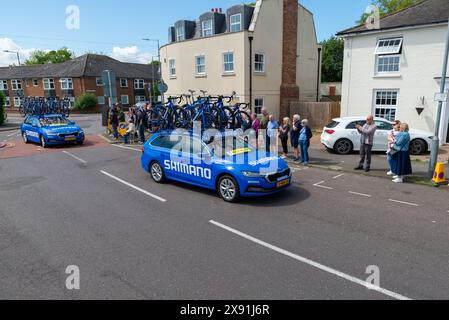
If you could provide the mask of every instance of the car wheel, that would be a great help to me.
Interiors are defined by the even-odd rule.
[[[23,142],[26,144],[30,143],[29,142],[26,132],[23,132],[22,134]]]
[[[230,175],[226,175],[222,177],[221,177],[218,183],[218,191],[220,196],[224,201],[234,203],[238,201],[240,197],[240,192],[238,184],[233,177],[229,176]]]
[[[335,144],[334,149],[335,152],[341,155],[347,155],[353,152],[353,145],[351,141],[347,139],[340,139],[342,140],[338,140]]]
[[[165,180],[165,174],[162,168],[158,162],[152,162],[150,166],[150,173],[153,180],[157,183],[163,183]]]
[[[427,146],[425,142],[423,140],[419,139],[414,139],[416,140],[411,141],[410,146],[410,154],[415,155],[420,155],[424,154],[427,150]]]
[[[335,150],[331,148],[327,147],[326,146],[326,151],[331,154],[335,154]]]
[[[43,135],[41,135],[40,138],[41,145],[43,148],[47,148],[47,144],[45,139]]]

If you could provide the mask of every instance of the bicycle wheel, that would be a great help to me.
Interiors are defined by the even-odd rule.
[[[244,131],[252,127],[252,121],[250,116],[247,112],[243,111],[237,111],[233,114],[232,119],[232,125],[233,129],[243,129]]]
[[[189,119],[190,119],[187,112],[182,108],[177,106],[174,111],[174,116],[172,124],[174,125],[174,128],[178,129],[182,128],[187,129],[189,125]]]

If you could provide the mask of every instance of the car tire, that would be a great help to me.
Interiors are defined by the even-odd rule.
[[[219,179],[217,186],[217,189],[220,196],[224,201],[232,203],[237,203],[240,198],[240,191],[239,186],[235,179],[231,176],[229,175],[225,175]]]
[[[335,154],[336,153],[334,149],[327,147],[326,146],[326,151],[331,154]]]
[[[150,174],[155,183],[161,183],[165,182],[166,179],[164,171],[160,164],[156,161],[155,161],[151,163],[149,168]]]
[[[420,155],[424,154],[427,150],[427,146],[426,142],[420,139],[416,139],[410,142],[410,154],[413,155]]]
[[[42,148],[47,148],[47,146],[48,148],[47,143],[44,136],[42,134],[40,137],[40,141]]]
[[[338,154],[343,155],[347,155],[353,152],[354,148],[353,143],[348,139],[341,139],[337,141],[334,146],[334,151]]]
[[[26,132],[22,132],[22,138],[24,143],[26,144],[30,143],[29,142]]]

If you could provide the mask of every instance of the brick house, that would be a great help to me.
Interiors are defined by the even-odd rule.
[[[63,63],[16,67],[0,67],[0,89],[6,97],[6,107],[8,111],[19,107],[22,98],[27,96],[50,97],[68,97],[74,103],[75,99],[85,93],[91,93],[98,97],[99,106],[108,103],[104,91],[101,77],[104,70],[112,70],[116,76],[117,99],[126,107],[141,101],[149,101],[149,85],[158,79],[158,70],[149,65],[130,63],[124,63],[103,55],[87,54]]]

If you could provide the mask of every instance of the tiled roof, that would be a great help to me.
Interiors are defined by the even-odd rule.
[[[415,5],[393,14],[383,17],[380,22],[380,30],[386,30],[404,27],[429,25],[430,24],[447,23],[449,18],[449,0],[424,0]],[[368,30],[365,25],[360,25],[340,32],[336,35],[344,35],[356,33],[363,33],[379,31],[379,30]]]
[[[124,63],[104,55],[87,54],[63,63],[16,67],[0,67],[0,79],[28,78],[38,78],[53,77],[57,78],[66,77],[72,78],[85,77],[100,77],[103,70],[110,70],[114,72],[117,77],[130,78],[139,78],[150,79],[153,77],[153,67],[149,65],[130,63]],[[154,74],[157,75],[156,68]]]

